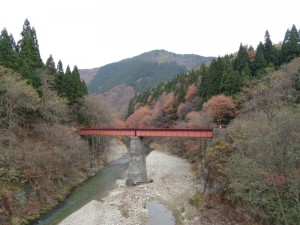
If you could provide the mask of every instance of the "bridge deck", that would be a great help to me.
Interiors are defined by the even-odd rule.
[[[121,128],[79,128],[79,134],[82,135],[92,135],[113,136],[138,136],[143,137],[141,136],[156,137],[189,137],[208,138],[212,138],[213,136],[213,130],[207,129],[141,129]]]

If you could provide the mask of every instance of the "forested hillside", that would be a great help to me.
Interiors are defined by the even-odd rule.
[[[250,81],[235,97],[233,101],[225,101],[225,97],[215,96],[203,105],[202,113],[193,112],[187,115],[186,122],[181,124],[177,121],[176,126],[183,125],[187,127],[194,127],[191,123],[196,121],[210,126],[214,117],[219,119],[219,124],[223,124],[222,104],[226,104],[226,114],[235,117],[230,123],[228,127],[219,128],[219,126],[214,129],[215,136],[209,145],[205,139],[186,139],[172,138],[160,140],[155,140],[163,149],[167,148],[172,153],[189,160],[199,177],[199,183],[203,191],[198,197],[199,201],[204,201],[209,208],[199,209],[200,216],[204,211],[211,216],[211,209],[218,209],[221,201],[236,210],[235,216],[242,214],[254,219],[257,223],[242,223],[240,224],[294,225],[299,224],[300,216],[300,186],[300,88],[300,58],[296,58],[289,63],[281,66],[279,70],[270,73],[259,79]],[[235,104],[240,107],[237,113]],[[232,216],[228,215],[228,220],[231,221]],[[138,119],[146,120],[146,116]]]
[[[185,74],[178,75],[175,79],[161,84],[144,92],[139,93],[131,100],[128,113],[128,118],[125,123],[127,127],[155,127],[162,126],[166,127],[203,128],[212,127],[217,124],[215,128],[215,139],[209,144],[204,140],[163,139],[155,141],[169,149],[172,153],[188,159],[192,164],[198,174],[203,190],[209,197],[204,199],[209,207],[218,208],[213,199],[219,199],[233,207],[238,211],[254,218],[258,224],[294,225],[299,224],[300,218],[300,175],[300,123],[300,33],[294,24],[291,29],[287,30],[280,48],[275,47],[271,40],[269,32],[265,32],[265,39],[255,48],[241,45],[237,54],[220,57],[212,61],[209,67],[202,65],[200,69],[190,71]]]
[[[174,121],[178,119],[182,120],[187,119],[187,115],[192,112],[199,111],[205,102],[214,96],[223,94],[226,96],[234,96],[241,91],[249,81],[259,79],[269,73],[278,69],[280,65],[288,62],[300,54],[299,43],[299,33],[294,24],[292,28],[287,30],[281,48],[276,48],[272,41],[269,33],[267,30],[264,37],[264,42],[260,42],[256,49],[251,46],[249,48],[241,44],[236,55],[226,55],[213,60],[209,67],[203,64],[200,69],[192,70],[187,73],[178,75],[175,79],[162,83],[155,87],[150,88],[143,92],[137,94],[130,102],[127,116],[132,116],[132,121],[136,115],[141,114],[141,110],[160,112],[163,116],[165,121],[169,120]],[[162,105],[168,102],[168,113],[164,108]],[[156,118],[157,114],[155,112],[153,118]]]
[[[125,85],[133,87],[137,91],[142,91],[148,88],[169,80],[177,74],[185,72],[190,69],[195,68],[204,63],[211,60],[211,57],[205,57],[194,55],[179,55],[162,50],[157,50],[144,53],[142,55],[127,59],[101,67],[98,72],[88,85],[88,90],[93,93],[103,93],[118,85]]]
[[[299,194],[300,188],[300,107],[300,57],[281,67],[278,71],[270,73],[261,79],[250,83],[239,94],[238,98],[241,104],[239,115],[234,119],[227,132],[208,149],[204,156],[204,164],[207,170],[206,179],[206,188],[217,187],[222,199],[242,211],[250,215],[262,224],[291,225],[299,224],[300,218],[300,198]]]
[[[106,144],[105,139],[91,139],[85,141],[76,133],[76,128],[79,124],[88,125],[113,122],[112,113],[99,97],[87,95],[87,89],[85,83],[80,80],[79,72],[76,66],[71,70],[68,65],[65,72],[61,61],[56,65],[51,55],[44,65],[40,55],[36,30],[30,25],[29,21],[25,20],[20,40],[16,43],[13,36],[8,34],[7,30],[3,29],[0,36],[0,224],[6,225],[11,224],[23,224],[27,221],[36,217],[44,210],[51,208],[65,197],[72,187],[83,181],[87,176],[91,165],[100,166],[101,152]]]

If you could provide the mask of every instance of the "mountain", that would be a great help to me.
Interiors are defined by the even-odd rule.
[[[190,54],[177,54],[162,50],[153,50],[131,58],[125,59],[121,61],[109,64],[99,68],[94,69],[91,74],[96,73],[92,79],[88,83],[88,91],[94,93],[104,93],[114,87],[123,84],[131,87],[136,91],[142,91],[148,88],[169,80],[176,76],[177,74],[184,73],[189,70],[198,67],[202,64],[212,60],[214,58]],[[81,73],[82,78],[87,77],[90,79],[88,70],[82,70]]]
[[[116,112],[119,112],[120,117],[124,118],[127,113],[128,104],[131,98],[133,98],[136,92],[143,91],[158,84],[172,79],[179,74],[183,74],[192,69],[197,68],[203,63],[209,63],[214,57],[207,57],[191,54],[177,54],[162,50],[154,50],[131,58],[126,59],[97,68],[91,69],[84,69],[80,70],[81,79],[83,79],[87,84],[89,92],[103,95],[106,100],[112,105]]]

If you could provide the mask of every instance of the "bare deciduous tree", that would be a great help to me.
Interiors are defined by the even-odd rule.
[[[41,96],[41,101],[39,105],[39,113],[40,111],[42,117],[49,122],[56,123],[67,121],[69,120],[69,116],[68,115],[69,111],[67,103],[67,100],[60,97],[57,94],[53,89],[54,79],[53,75],[48,74],[47,71],[43,71],[40,76],[41,78],[41,90],[40,88]]]

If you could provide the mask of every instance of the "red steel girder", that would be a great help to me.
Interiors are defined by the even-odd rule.
[[[153,137],[189,137],[208,138],[212,138],[213,136],[213,130],[211,129],[141,129],[121,128],[79,128],[78,130],[80,135],[91,135],[112,136],[133,136],[148,137],[146,136]]]

